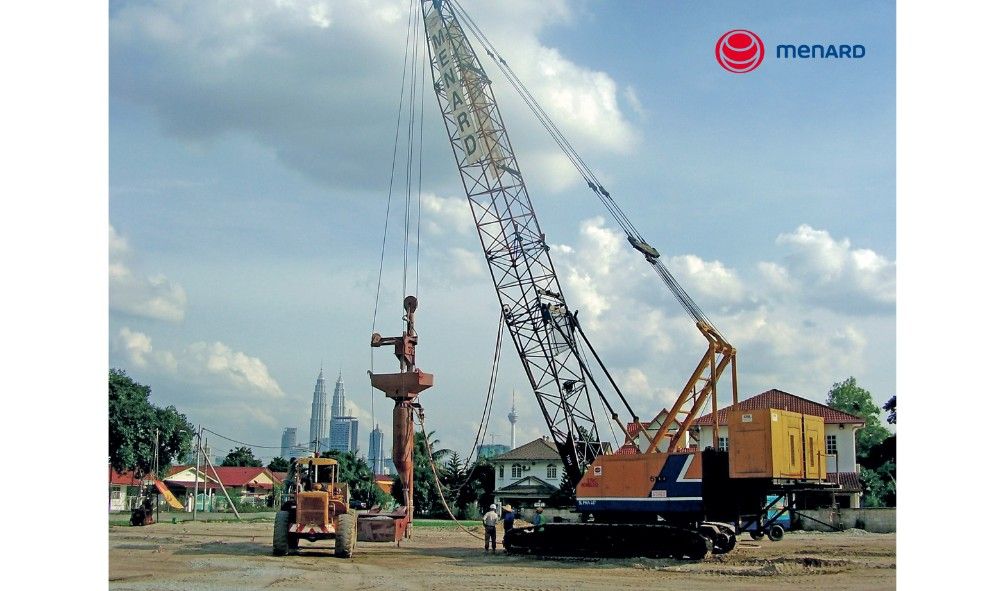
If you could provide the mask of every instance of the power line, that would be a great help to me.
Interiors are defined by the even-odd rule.
[[[283,446],[269,446],[253,444],[234,439],[218,433],[212,430],[207,427],[202,427],[205,432],[211,433],[219,437],[228,441],[242,445],[248,447],[264,449],[283,449]]]

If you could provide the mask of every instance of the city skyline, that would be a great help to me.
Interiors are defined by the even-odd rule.
[[[296,442],[297,427],[289,426],[284,428],[281,440],[281,456],[287,458],[291,450],[301,449],[314,450],[321,452],[332,450],[351,453],[357,456],[359,452],[358,439],[359,419],[348,413],[347,397],[341,371],[336,379],[332,393],[332,401],[329,409],[326,404],[327,398],[326,380],[322,366],[315,382],[310,408],[309,437],[307,442]],[[326,425],[325,429],[320,428],[322,423]]]

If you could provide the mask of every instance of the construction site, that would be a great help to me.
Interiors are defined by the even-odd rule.
[[[351,346],[372,355],[368,384],[377,395],[372,418],[390,426],[390,453],[401,503],[365,508],[358,503],[343,460],[314,451],[292,458],[283,481],[274,485],[274,510],[242,517],[228,494],[233,520],[192,520],[189,513],[157,515],[155,508],[162,495],[178,510],[184,505],[156,478],[146,494],[154,499],[133,509],[129,524],[109,527],[109,584],[111,589],[311,589],[333,585],[348,589],[753,589],[886,589],[896,587],[895,508],[868,517],[859,505],[861,482],[839,477],[837,433],[850,442],[864,421],[773,389],[757,397],[744,388],[743,341],[726,337],[727,321],[717,325],[698,293],[693,297],[663,251],[639,227],[659,227],[659,219],[636,225],[602,174],[588,162],[460,1],[418,0],[411,3],[397,118],[409,145],[395,148],[390,170],[407,170],[404,205],[392,207],[393,171],[384,220],[353,220],[354,224],[383,228],[378,276],[372,333],[351,335]],[[664,409],[647,417],[650,395],[633,390],[607,340],[598,338],[573,290],[566,290],[542,221],[538,217],[530,175],[525,178],[502,113],[495,90],[503,84],[520,99],[575,173],[584,197],[581,205],[609,217],[621,243],[641,265],[639,282],[689,329],[691,340],[679,339],[666,361],[687,377],[667,386]],[[455,191],[466,196],[468,230],[482,248],[481,276],[494,292],[490,333],[497,336],[481,419],[430,412],[422,402],[438,396],[437,386],[452,379],[452,367],[422,365],[422,343],[441,337],[461,344],[466,337],[441,324],[424,323],[418,271],[421,254],[421,209],[413,213],[412,193],[421,194],[422,143],[443,142],[452,150]],[[449,422],[475,424],[473,450],[485,444],[500,370],[524,381],[544,430],[542,440],[558,453],[553,478],[562,470],[573,499],[559,511],[527,504],[518,516],[507,502],[478,500],[480,520],[460,519],[430,444],[430,432]],[[432,467],[432,496],[450,518],[432,521],[415,512],[416,463]],[[760,65],[764,49],[757,35],[740,32],[730,37],[730,64]],[[383,275],[388,243],[403,243],[402,285]],[[420,129],[424,98],[435,99],[443,125]],[[381,298],[393,300],[397,316],[377,317]],[[519,366],[498,367],[505,347],[511,347]],[[215,468],[204,450],[202,461],[203,485]],[[422,276],[440,272],[426,261]]]
[[[893,589],[896,581],[895,534],[872,534],[857,530],[834,533],[793,532],[777,543],[742,541],[732,553],[698,562],[647,558],[534,558],[483,554],[477,541],[457,529],[441,527],[416,527],[414,537],[400,547],[362,541],[350,560],[333,559],[331,542],[306,545],[297,556],[271,557],[271,523],[165,523],[141,528],[115,527],[110,534],[109,589],[124,590],[190,589],[194,591],[235,588],[307,590],[334,584],[349,589],[427,589],[434,590],[497,589],[543,589],[568,591],[610,589],[644,590],[683,586],[693,590],[732,589],[764,590],[825,588],[855,590]]]

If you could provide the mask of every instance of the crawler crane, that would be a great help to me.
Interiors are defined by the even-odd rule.
[[[660,254],[640,234],[462,7],[452,0],[420,0],[435,93],[509,334],[571,482],[576,482],[576,507],[589,522],[552,524],[515,531],[510,538],[510,551],[551,554],[676,556],[694,559],[731,550],[736,542],[734,525],[707,519],[732,513],[707,506],[701,465],[711,463],[720,475],[726,454],[711,448],[703,453],[687,445],[688,430],[709,401],[715,421],[713,441],[718,442],[717,390],[720,379],[728,372],[733,404],[737,401],[736,349],[724,338],[661,261]],[[469,29],[486,52],[515,87],[625,233],[630,246],[644,256],[708,341],[708,348],[655,434],[648,432],[593,347],[562,289],[487,75],[464,29]],[[616,454],[600,441],[594,405],[598,404],[624,434],[625,443]],[[744,494],[759,496],[763,491],[751,489]],[[615,404],[627,411],[627,424]]]

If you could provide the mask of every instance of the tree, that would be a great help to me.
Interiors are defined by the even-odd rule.
[[[436,463],[438,468],[442,463],[443,459],[449,455],[455,453],[449,448],[436,449],[440,441],[434,438],[436,431],[428,431],[429,444],[432,450],[431,455],[433,459]],[[425,444],[426,439],[421,432],[415,432],[414,437],[414,454],[427,458],[428,452],[426,451]]]
[[[896,491],[894,474],[895,464],[888,461],[876,470],[862,467],[860,477],[865,493],[862,500],[862,505],[866,507],[887,507],[896,505]]]
[[[157,442],[157,459],[162,474],[174,459],[180,458],[191,446],[194,429],[185,416],[173,406],[160,408],[150,403],[148,399],[151,393],[150,387],[133,381],[123,370],[109,369],[109,462],[112,468],[120,472],[132,469],[139,474],[146,474],[153,470],[155,458],[154,442]]]
[[[493,500],[495,470],[487,461],[480,459],[471,465],[464,466],[456,452],[451,452],[450,456],[443,467],[439,470],[439,474],[444,496],[455,516],[459,518],[477,518]],[[438,493],[434,490],[432,514],[447,515],[438,500]]]
[[[831,407],[865,419],[865,427],[856,432],[857,455],[859,460],[867,456],[872,447],[880,443],[890,436],[890,432],[882,425],[879,417],[881,410],[875,403],[870,392],[858,386],[855,377],[850,377],[842,382],[834,384],[829,391],[826,403]]]
[[[888,412],[887,422],[891,424],[896,424],[897,415],[896,414],[896,395],[893,395],[885,404],[882,409]]]
[[[262,467],[262,463],[253,454],[252,450],[248,447],[242,446],[231,449],[220,466],[253,467]]]
[[[320,455],[324,457],[337,459],[339,466],[339,473],[338,477],[340,481],[349,484],[350,498],[364,502],[369,507],[388,504],[392,502],[393,498],[377,486],[373,478],[373,474],[367,462],[352,453],[330,450]]]
[[[865,427],[856,433],[857,453],[856,461],[861,465],[860,479],[864,488],[863,505],[867,507],[895,506],[896,438],[882,424],[880,420],[881,409],[874,403],[870,392],[858,386],[855,378],[851,377],[844,381],[833,385],[828,395],[827,404],[831,407],[865,418]],[[891,411],[890,423],[895,423],[895,395],[883,408]]]
[[[450,457],[443,466],[440,475],[442,484],[444,488],[450,491],[459,491],[460,486],[464,483],[467,473],[462,464],[458,454],[455,452],[451,452]]]
[[[549,504],[555,507],[567,507],[574,506],[575,502],[575,497],[576,487],[568,477],[567,470],[563,470],[563,474],[562,479],[557,490],[552,494],[548,500]]]
[[[284,473],[289,471],[290,463],[288,459],[276,456],[270,462],[267,467],[271,471]]]
[[[431,446],[431,451],[426,445],[426,439],[421,432],[415,432],[413,451],[414,507],[416,514],[428,514],[441,505],[435,483],[435,478],[429,460],[430,454],[436,463],[437,470],[441,470],[443,459],[454,452],[446,448],[436,449],[439,440],[434,438],[435,431],[428,431],[428,440]],[[399,504],[405,504],[405,497],[402,484],[399,477],[395,480],[392,490],[392,494]],[[446,514],[443,510],[439,514]]]
[[[464,515],[468,518],[475,518],[488,510],[488,506],[494,501],[495,481],[496,472],[494,467],[484,459],[480,459],[470,468],[466,486],[461,488],[459,495],[458,502],[462,507],[467,507],[469,503],[477,503],[473,515]]]

